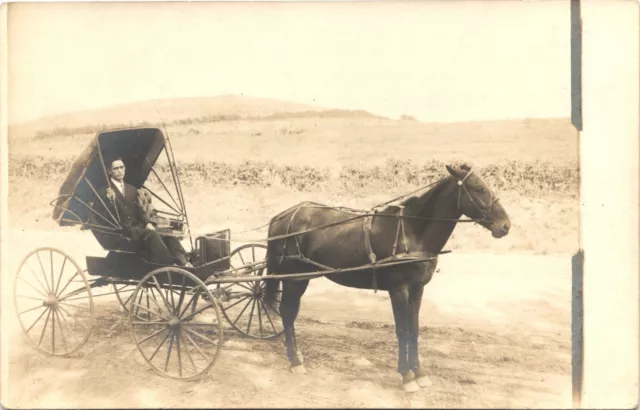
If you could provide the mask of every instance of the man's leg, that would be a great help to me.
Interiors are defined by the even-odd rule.
[[[165,244],[170,251],[176,262],[181,266],[187,265],[188,261],[186,256],[186,252],[177,238],[172,236],[161,236]]]
[[[149,250],[153,256],[156,263],[167,265],[172,265],[174,261],[169,250],[163,241],[161,237],[156,231],[145,229],[141,236],[141,239],[143,243],[145,248]]]

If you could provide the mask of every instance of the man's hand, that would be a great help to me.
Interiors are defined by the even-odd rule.
[[[153,224],[152,223],[148,223],[146,227],[147,229],[152,230],[156,230]]]
[[[107,198],[111,200],[112,202],[115,198],[115,193],[113,189],[114,188],[108,188],[106,191]]]

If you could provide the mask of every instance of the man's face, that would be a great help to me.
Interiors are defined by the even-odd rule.
[[[109,171],[110,176],[115,180],[118,181],[122,181],[125,175],[125,166],[122,160],[117,160],[112,162],[111,167]]]

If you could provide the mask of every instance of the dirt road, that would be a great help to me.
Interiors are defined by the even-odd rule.
[[[139,355],[127,329],[127,323],[114,296],[96,299],[96,321],[89,342],[71,358],[51,358],[36,352],[23,342],[12,306],[12,282],[16,267],[25,253],[38,246],[56,246],[72,254],[83,267],[85,255],[99,255],[104,253],[88,235],[55,231],[28,232],[13,229],[10,236],[11,244],[2,277],[2,404],[11,407],[155,407],[521,407],[541,407],[558,408],[571,406],[571,356],[570,331],[571,273],[569,256],[496,255],[454,253],[441,256],[438,273],[426,288],[421,316],[421,354],[423,366],[428,367],[433,386],[408,395],[399,390],[400,377],[396,372],[396,341],[390,302],[386,293],[350,289],[338,286],[322,278],[313,281],[304,297],[297,325],[298,341],[304,353],[308,374],[301,376],[290,374],[282,342],[246,340],[230,329],[225,334],[227,341],[215,366],[206,378],[193,382],[181,382],[162,378],[152,371]]]

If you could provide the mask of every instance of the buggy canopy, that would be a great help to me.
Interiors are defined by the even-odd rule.
[[[121,157],[127,167],[125,181],[137,188],[142,187],[165,146],[165,138],[161,130],[156,128],[132,128],[99,132],[84,150],[74,161],[59,191],[59,196],[51,203],[54,207],[53,218],[60,226],[80,224],[87,224],[92,212],[92,205],[96,200],[96,192],[108,186],[108,175],[106,171],[110,165],[110,160],[116,157]]]

